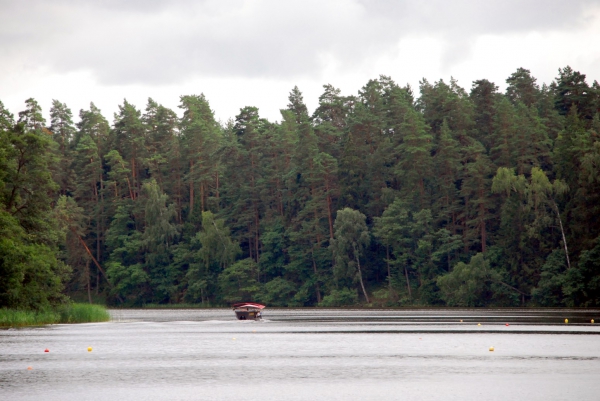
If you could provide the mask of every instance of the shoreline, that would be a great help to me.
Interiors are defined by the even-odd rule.
[[[63,324],[80,323],[103,322],[110,321],[110,315],[106,307],[102,305],[90,304],[73,303],[43,310],[28,310],[4,308],[0,309],[0,328],[9,328],[35,326],[39,326],[51,324]]]

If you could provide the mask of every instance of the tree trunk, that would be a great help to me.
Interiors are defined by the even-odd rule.
[[[559,222],[559,224],[561,231],[564,246],[567,264],[568,269],[571,269],[569,255],[567,246],[566,237],[564,231],[563,226],[558,207],[554,200],[552,198],[552,202],[555,208]]]
[[[89,261],[88,259],[87,266],[87,290],[89,303],[92,304],[91,291],[91,283],[90,276],[91,272],[89,266]]]
[[[96,259],[100,261],[100,237],[101,233],[100,220],[99,195],[97,186],[94,185],[94,192],[96,207]],[[90,286],[90,280],[91,270],[88,275],[88,287]],[[88,294],[90,292],[90,288],[88,288]],[[90,296],[90,304],[91,302],[91,294]],[[89,271],[89,264],[88,269]]]
[[[468,205],[469,200],[467,196],[464,199],[464,203],[465,207],[463,221],[462,220],[463,230],[463,237],[464,253],[468,253],[469,249],[468,240],[468,226],[467,222],[469,214]]]
[[[136,172],[135,155],[132,159],[132,182],[134,196],[135,195],[139,193],[137,186],[137,176]],[[135,196],[133,199],[135,200]]]
[[[329,229],[330,235],[330,239],[333,239],[334,236],[333,221],[331,208],[332,204],[331,197],[329,193],[329,189],[327,189],[328,193],[327,196],[328,216]]]
[[[204,201],[205,194],[204,187],[204,183],[202,183],[201,182],[200,187],[201,195],[200,193],[201,199],[201,211],[204,212],[205,210],[205,199]]]
[[[480,216],[481,234],[481,249],[483,254],[485,254],[486,250],[486,246],[487,238],[486,233],[485,214],[485,208],[482,202],[480,205],[480,210],[481,218]]]
[[[189,188],[190,194],[190,203],[189,211],[189,215],[191,215],[194,207],[194,184],[193,179],[191,179],[190,184],[190,190]],[[190,161],[190,176],[193,170],[193,163],[194,162]]]
[[[180,225],[182,222],[182,217],[181,213],[182,205],[182,193],[181,176],[181,172],[178,158],[174,158],[176,159],[176,165],[175,169],[177,176],[177,220]]]
[[[353,245],[354,249],[354,254],[357,265],[359,275],[359,279],[362,290],[367,303],[370,303],[364,284],[362,276],[362,273],[359,258],[358,253],[355,245]]]
[[[104,206],[105,205],[104,200],[104,188],[102,174],[100,174],[100,209],[101,209],[99,217],[99,221],[98,223],[100,227],[98,238],[102,237],[104,240],[104,222],[103,218]],[[99,293],[99,285],[100,281],[99,276],[100,273],[97,270],[96,275],[96,295],[100,294]],[[97,252],[97,258],[100,264],[102,255],[100,245],[98,245]]]
[[[283,203],[281,185],[279,176],[279,172],[277,172],[276,185],[277,196],[278,204],[278,210],[282,219],[284,216],[283,207]]]
[[[256,236],[255,244],[255,248],[256,260],[257,266],[259,263],[259,238],[260,240],[259,231],[259,222],[260,224],[259,218],[259,214],[258,209],[255,205],[255,238]]]
[[[132,184],[130,180],[128,175],[126,175],[126,178],[131,199],[134,200],[135,200],[134,192],[133,191]],[[125,167],[124,163],[121,163],[121,166],[124,170],[125,168]],[[116,187],[116,184],[115,185]]]
[[[248,246],[249,258],[254,260],[253,251],[252,237],[253,237],[251,224],[248,227]]]
[[[315,276],[315,282],[317,301],[319,304],[321,301],[321,296],[319,282],[318,272],[315,259],[314,258],[314,254],[311,249],[311,254],[313,265],[313,269]]]
[[[220,196],[219,193],[220,188],[219,181],[219,172],[217,168],[216,173],[216,195],[217,203],[219,203]],[[219,209],[219,205],[217,205],[218,207]]]
[[[94,257],[92,253],[87,245],[80,235],[79,236],[72,228],[72,231],[77,237],[80,241],[86,250],[86,251],[99,270],[105,278],[107,282],[111,288],[114,288],[112,284],[108,279],[105,272],[104,271],[98,262]],[[122,298],[118,295],[117,296],[121,303],[123,303],[124,302]]]
[[[396,301],[398,298],[393,288],[392,283],[391,273],[390,262],[389,245],[386,245],[386,260],[387,266],[388,280],[388,284],[390,295],[391,295],[393,300]]]
[[[409,300],[412,300],[411,288],[409,278],[407,269],[405,264],[404,269],[407,286],[408,293],[409,297]]]

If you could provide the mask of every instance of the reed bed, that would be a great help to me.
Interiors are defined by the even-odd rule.
[[[4,308],[0,309],[0,327],[16,327],[31,326],[62,323],[78,323],[101,322],[110,321],[110,315],[104,306],[78,303],[73,303],[54,308],[56,309],[34,311],[32,310],[17,310]]]

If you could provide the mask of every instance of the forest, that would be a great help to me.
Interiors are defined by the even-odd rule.
[[[124,99],[111,123],[94,104],[79,113],[78,123],[67,105],[54,99],[47,122],[36,99],[26,99],[24,110],[15,117],[0,103],[0,307],[36,309],[65,302],[69,298],[118,306],[193,304],[211,307],[238,301],[255,301],[279,307],[342,306],[579,307],[600,306],[600,85],[568,66],[560,69],[554,82],[540,85],[527,69],[519,68],[506,79],[506,93],[486,79],[474,81],[468,91],[455,82],[421,80],[418,93],[384,75],[369,81],[354,95],[347,96],[331,85],[325,85],[316,110],[310,115],[298,87],[292,89],[279,122],[262,119],[256,107],[244,107],[233,120],[218,122],[203,94],[181,96],[178,113],[149,99],[143,110]]]

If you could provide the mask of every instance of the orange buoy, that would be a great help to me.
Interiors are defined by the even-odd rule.
[[[505,326],[510,326],[509,323],[506,323]]]
[[[49,353],[50,352],[49,349],[46,348],[44,351],[45,353]]]
[[[30,365],[29,367],[28,365],[27,370],[32,370],[33,369]]]

